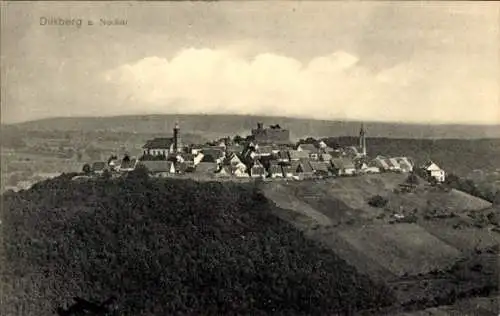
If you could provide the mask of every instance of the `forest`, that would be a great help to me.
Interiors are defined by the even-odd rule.
[[[1,315],[53,315],[56,308],[66,307],[74,296],[102,302],[111,296],[117,297],[116,315],[231,314],[261,315],[265,314],[286,315],[310,314],[319,315],[335,314],[352,315],[363,309],[379,309],[394,302],[393,293],[385,286],[369,279],[332,253],[307,239],[298,231],[272,214],[273,205],[263,197],[255,184],[243,184],[210,182],[200,183],[191,180],[151,179],[139,169],[122,179],[96,179],[85,182],[71,181],[73,174],[64,174],[57,178],[37,183],[31,189],[18,192],[8,192],[3,195],[1,277],[4,285]]]

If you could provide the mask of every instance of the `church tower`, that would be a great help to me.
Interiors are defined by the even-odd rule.
[[[176,122],[173,131],[173,151],[176,152],[176,153],[181,151],[182,146],[180,138],[180,128],[178,122]]]
[[[361,124],[361,126],[359,136],[359,145],[361,152],[361,153],[364,157],[367,155],[366,146],[366,132],[364,128],[364,124]]]

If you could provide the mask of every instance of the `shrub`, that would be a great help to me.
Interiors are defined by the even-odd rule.
[[[368,202],[369,205],[374,207],[381,208],[385,207],[387,205],[388,201],[387,199],[379,195],[374,195],[376,196],[371,197]]]
[[[420,181],[419,180],[418,176],[416,174],[412,173],[410,173],[406,180],[406,183],[413,185],[418,185]]]

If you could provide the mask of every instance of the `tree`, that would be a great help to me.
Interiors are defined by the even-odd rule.
[[[103,179],[107,180],[110,179],[111,179],[111,172],[107,169],[105,169],[102,174]]]
[[[244,141],[244,138],[239,135],[235,135],[237,136],[234,136],[233,141],[234,143],[239,144]]]
[[[91,172],[91,166],[88,164],[84,164],[84,165],[82,169],[83,173],[86,174],[90,174]]]
[[[387,199],[379,195],[375,195],[369,199],[368,204],[374,207],[381,208],[387,205],[388,201]]]

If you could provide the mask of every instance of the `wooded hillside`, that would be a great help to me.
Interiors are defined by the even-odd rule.
[[[35,184],[32,189],[18,193],[8,193],[2,197],[4,205],[2,218],[3,250],[1,265],[3,289],[2,315],[51,315],[56,307],[67,305],[74,296],[103,301],[114,294],[118,299],[118,315],[220,314],[296,314],[352,314],[361,309],[379,307],[392,303],[393,297],[387,288],[368,279],[329,251],[320,248],[288,224],[273,216],[267,201],[252,185],[246,186],[228,183],[199,183],[183,180],[150,180],[139,173],[132,173],[129,178],[78,183],[65,176]]]

